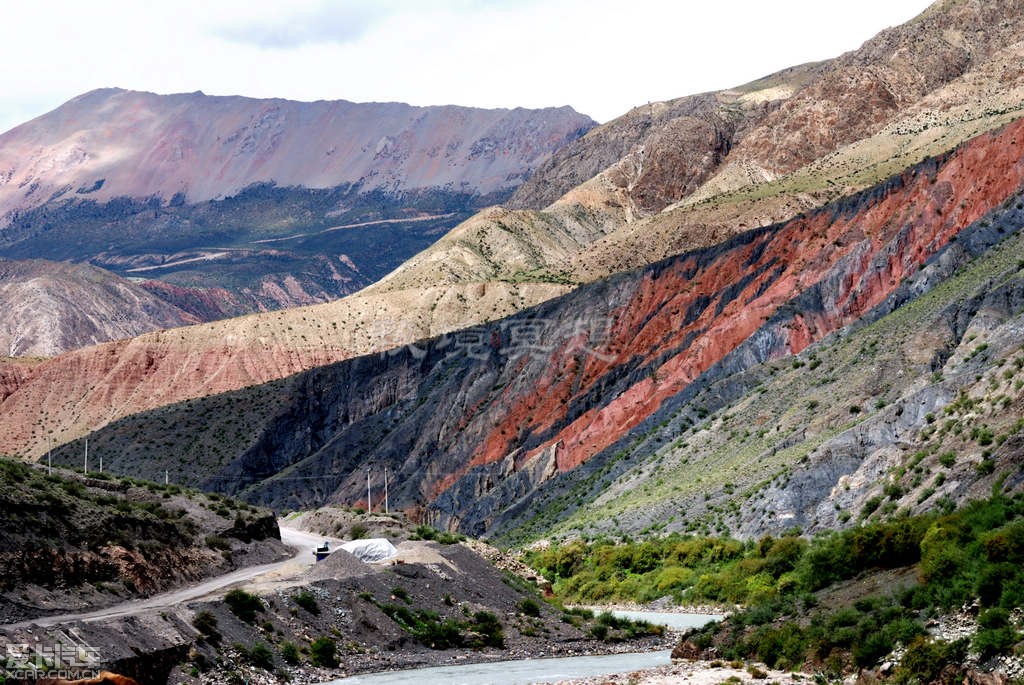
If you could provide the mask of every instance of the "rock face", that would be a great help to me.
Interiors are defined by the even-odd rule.
[[[107,89],[87,93],[45,115],[0,135],[0,258],[89,262],[128,278],[160,281],[151,291],[174,304],[200,304],[186,309],[201,320],[331,301],[369,285],[430,244],[474,211],[505,199],[551,153],[595,124],[569,108],[534,110],[489,110],[454,107],[419,108],[396,103],[359,104],[342,101],[307,103],[192,94],[166,95]]]
[[[119,421],[92,436],[90,445],[111,455],[112,469],[145,477],[168,467],[177,477],[285,509],[328,501],[365,505],[366,464],[375,464],[374,488],[383,488],[382,466],[392,474],[391,503],[424,511],[432,522],[478,534],[500,529],[532,506],[543,484],[566,478],[595,458],[610,459],[624,444],[646,434],[665,408],[689,401],[708,384],[802,350],[875,310],[930,261],[936,260],[990,212],[1015,205],[1024,182],[1023,119],[995,133],[980,136],[947,155],[924,162],[869,190],[784,223],[744,233],[724,243],[593,284],[511,318],[378,355],[342,362],[260,388],[200,400]],[[60,458],[78,451],[74,444]]]
[[[0,310],[4,313],[0,323],[0,351],[7,356],[50,356],[108,340],[133,337],[155,329],[177,327],[198,323],[200,319],[152,294],[142,287],[96,267],[38,260],[24,261],[0,260]]]
[[[616,166],[629,168],[627,193],[638,214],[647,216],[687,197],[713,176],[717,189],[732,189],[775,179],[822,158],[845,145],[877,133],[899,113],[920,102],[923,97],[984,64],[1001,50],[1024,38],[1012,19],[1024,11],[1024,2],[958,2],[942,0],[908,23],[882,32],[856,50],[825,62],[796,66],[736,88],[639,107],[561,149],[515,192],[509,203],[511,207],[541,209],[589,179]]]

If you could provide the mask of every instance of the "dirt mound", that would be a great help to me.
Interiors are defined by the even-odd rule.
[[[323,580],[359,577],[374,573],[375,569],[370,565],[362,561],[352,554],[342,549],[339,549],[333,552],[322,561],[318,562],[304,573],[304,577],[310,580]]]

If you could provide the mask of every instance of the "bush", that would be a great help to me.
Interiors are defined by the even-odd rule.
[[[424,525],[418,525],[415,531],[415,536],[424,540],[432,540],[445,545],[458,543],[466,539],[464,535],[440,531],[430,526]]]
[[[540,617],[541,613],[541,607],[537,602],[529,598],[525,598],[518,603],[518,608],[521,613],[527,616],[534,617]]]
[[[609,630],[607,625],[601,624],[600,623],[591,627],[589,634],[595,639],[603,641],[607,639]]]
[[[1001,654],[1008,654],[1020,637],[1012,627],[1006,626],[996,628],[978,630],[971,643],[973,648],[980,653],[982,660]]]
[[[935,681],[946,666],[952,664],[957,665],[962,664],[967,652],[967,644],[964,639],[950,644],[942,641],[932,641],[922,636],[910,643],[894,674],[894,681],[899,684],[914,683],[929,683]]]
[[[250,624],[255,623],[257,612],[262,612],[264,607],[259,597],[239,589],[234,589],[227,593],[225,597],[225,601],[231,611],[241,620]]]
[[[366,526],[362,524],[356,523],[351,526],[349,532],[349,536],[354,540],[362,539],[366,537],[368,533],[368,530]]]
[[[200,633],[206,641],[214,645],[218,644],[221,640],[222,636],[217,629],[217,619],[209,610],[204,610],[197,613],[193,619],[192,624]]]
[[[307,591],[303,591],[291,597],[295,603],[311,614],[316,615],[320,615],[320,609],[314,595]]]
[[[249,662],[256,667],[271,671],[274,667],[274,659],[271,651],[264,643],[257,643],[252,649],[248,656]]]
[[[471,647],[483,646],[496,647],[500,648],[504,646],[504,640],[502,627],[497,615],[490,612],[482,611],[474,612],[472,630],[482,636],[481,645],[470,643]]]
[[[231,550],[231,544],[225,539],[218,536],[211,535],[206,537],[205,540],[206,545],[211,549],[216,550],[227,551]]]
[[[287,641],[280,643],[280,653],[283,660],[287,663],[293,665],[298,664],[300,660],[299,650],[295,644]]]
[[[979,627],[986,629],[996,629],[1006,627],[1010,625],[1010,614],[1008,610],[996,607],[988,610],[979,615],[978,620]]]
[[[336,644],[334,640],[326,636],[322,636],[313,641],[310,646],[310,660],[314,665],[332,668],[336,667],[339,663],[336,655]]]

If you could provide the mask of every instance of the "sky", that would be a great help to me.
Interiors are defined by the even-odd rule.
[[[0,34],[0,132],[55,108],[78,94],[100,87],[118,87],[162,93],[202,91],[211,95],[238,95],[306,100],[398,101],[419,105],[452,104],[483,107],[540,107],[569,105],[603,123],[640,104],[738,85],[794,64],[829,58],[855,48],[882,29],[905,22],[930,4],[928,0],[868,0],[840,3],[806,0],[339,0],[154,0],[40,0],[4,3]]]

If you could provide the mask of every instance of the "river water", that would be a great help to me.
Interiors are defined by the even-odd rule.
[[[699,628],[712,621],[722,621],[723,615],[677,613],[642,611],[612,610],[612,614],[617,617],[633,620],[642,620],[650,623],[663,625],[671,630],[679,631],[691,628]],[[594,608],[595,614],[599,613],[600,608]]]
[[[669,650],[653,652],[573,657],[530,659],[426,668],[369,674],[336,680],[324,685],[449,685],[527,685],[540,682],[554,682],[574,678],[604,675],[617,672],[651,668],[671,663]]]
[[[540,682],[555,682],[568,679],[597,676],[657,667],[671,663],[669,650],[652,652],[570,657],[529,659],[425,668],[368,674],[331,681],[323,685],[528,685]],[[613,614],[620,617],[643,620],[664,625],[676,630],[700,626],[722,617],[698,614],[684,614],[661,612],[635,612],[614,610]]]

